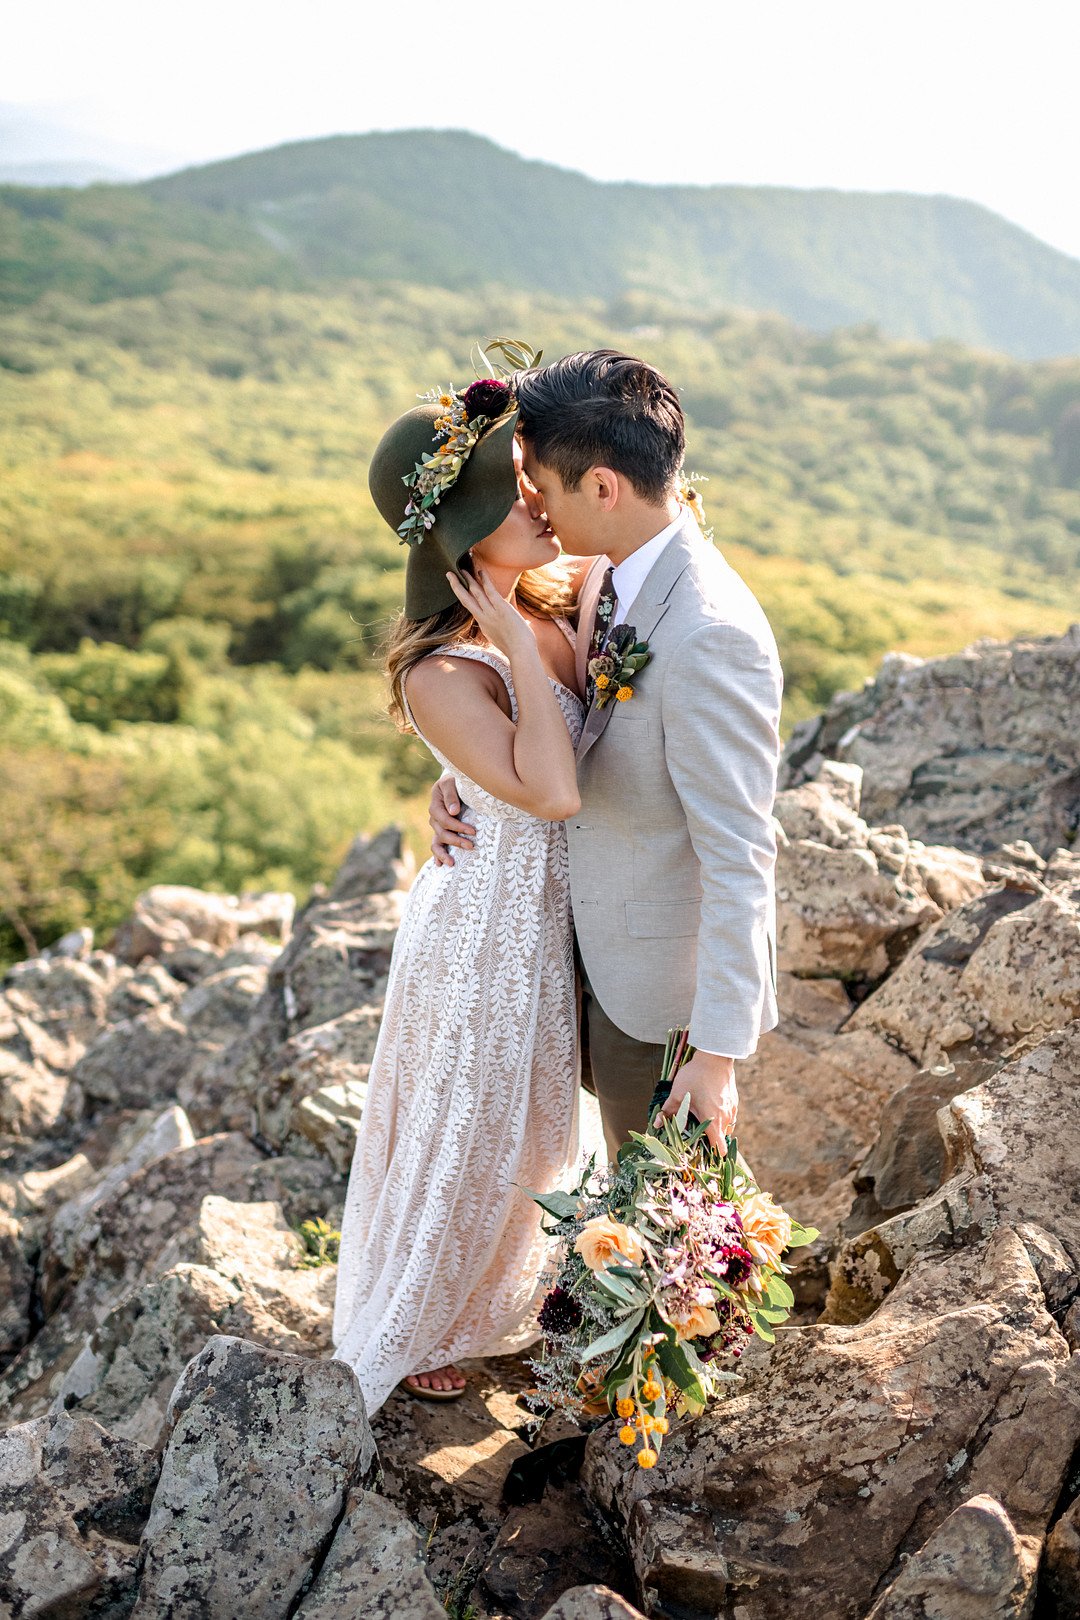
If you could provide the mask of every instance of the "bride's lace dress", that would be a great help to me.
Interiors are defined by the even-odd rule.
[[[514,1352],[535,1340],[541,1276],[553,1242],[541,1232],[539,1207],[519,1189],[549,1190],[565,1180],[577,1166],[579,1139],[575,985],[565,828],[507,804],[455,771],[476,832],[473,851],[455,850],[453,868],[425,863],[410,892],[391,962],[385,1007],[347,1188],[332,1334],[335,1356],[355,1369],[371,1412],[379,1407],[402,1378],[461,1358]],[[515,721],[517,706],[508,660],[496,650],[467,641],[440,650],[488,663],[506,682]],[[585,713],[577,695],[551,681],[575,745]],[[455,767],[428,743],[443,768]]]

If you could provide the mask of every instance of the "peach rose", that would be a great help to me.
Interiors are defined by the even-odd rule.
[[[598,1272],[608,1265],[618,1263],[620,1257],[638,1264],[643,1258],[642,1245],[632,1229],[605,1216],[601,1216],[589,1221],[575,1241],[575,1249],[590,1270]]]
[[[739,1211],[745,1234],[745,1244],[759,1263],[778,1268],[781,1255],[791,1238],[791,1219],[783,1209],[775,1203],[770,1193],[759,1190],[750,1195]]]
[[[680,1315],[671,1314],[671,1321],[683,1338],[692,1339],[711,1336],[720,1330],[720,1322],[717,1314],[712,1307],[693,1303],[686,1314]]]

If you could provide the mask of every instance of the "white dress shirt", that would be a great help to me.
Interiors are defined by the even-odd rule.
[[[685,516],[685,508],[681,506],[675,519],[612,570],[612,584],[617,596],[617,605],[611,620],[611,628],[625,622],[647,576],[670,540],[682,524]]]

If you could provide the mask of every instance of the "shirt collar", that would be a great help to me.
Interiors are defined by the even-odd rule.
[[[686,508],[681,504],[677,516],[657,534],[645,543],[612,570],[612,583],[618,599],[619,606],[623,613],[629,612],[647,576],[667,544],[681,527],[686,516]]]

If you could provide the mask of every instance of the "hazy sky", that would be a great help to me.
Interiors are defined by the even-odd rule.
[[[502,0],[441,4],[251,0],[188,0],[182,8],[133,0],[39,0],[7,8],[0,64],[0,102],[15,103],[100,136],[198,161],[321,134],[424,126],[469,128],[523,153],[605,178],[942,192],[976,199],[1080,258],[1078,74],[1080,7],[1076,0],[746,0],[553,0],[515,7]]]

